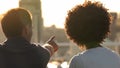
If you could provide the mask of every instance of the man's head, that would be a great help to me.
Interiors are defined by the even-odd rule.
[[[1,22],[2,28],[4,33],[7,38],[9,38],[21,36],[25,37],[28,41],[30,41],[32,33],[32,20],[30,12],[28,10],[21,8],[15,8],[10,10],[4,15],[4,16]]]
[[[109,31],[110,20],[110,16],[108,12],[107,13],[107,9],[103,7],[101,3],[97,2],[93,2],[90,1],[86,2],[84,4],[75,6],[75,7],[68,12],[68,16],[66,17],[65,26],[65,30],[68,36],[68,38],[72,40],[76,43],[81,46],[83,45],[87,45],[86,46],[90,43],[100,44],[106,37],[108,35]]]

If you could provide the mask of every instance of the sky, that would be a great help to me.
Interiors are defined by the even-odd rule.
[[[58,28],[64,28],[64,23],[67,12],[67,11],[77,4],[81,4],[85,1],[83,0],[41,0],[42,4],[42,15],[44,22],[44,26],[48,27],[52,25],[54,25]],[[20,0],[0,0],[0,14],[5,12],[9,9],[17,7],[19,7],[18,2]],[[119,12],[120,10],[120,6],[119,8],[120,4],[120,1],[118,0],[91,0],[94,1],[99,1],[103,3],[103,5],[111,11]]]
[[[14,8],[19,7],[18,2],[18,0],[0,0],[0,14],[4,13],[8,10],[12,8]]]
[[[44,19],[44,25],[46,26],[50,26],[55,24],[58,28],[64,28],[64,23],[67,12],[67,11],[77,4],[81,4],[85,1],[83,0],[42,0],[42,11]],[[98,1],[102,2],[105,7],[109,9],[109,11],[110,11],[117,12],[115,11],[119,12],[120,10],[120,6],[119,8],[120,4],[120,1],[118,0],[91,0],[94,1]]]

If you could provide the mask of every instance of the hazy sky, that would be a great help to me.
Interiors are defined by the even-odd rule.
[[[85,1],[83,0],[41,0],[42,4],[42,14],[44,21],[44,25],[47,26],[55,25],[59,28],[63,28],[64,26],[64,22],[67,11],[77,4],[83,3]],[[94,1],[99,1],[103,3],[103,5],[109,9],[111,10],[109,11],[115,11],[119,12],[120,10],[120,0],[91,0]],[[7,10],[11,8],[19,7],[18,6],[18,1],[20,0],[0,0],[0,13],[3,13]]]
[[[5,13],[8,9],[18,7],[19,5],[18,4],[18,0],[0,0],[0,14],[3,13]]]
[[[54,24],[58,27],[61,28],[65,27],[64,26],[64,22],[67,11],[77,4],[83,3],[85,1],[83,0],[42,0],[42,7],[43,11],[42,14],[43,12],[44,22],[45,27],[46,26],[50,26]],[[91,0],[94,1],[98,1],[102,2],[104,6],[105,6],[111,11],[115,11],[119,12],[120,10],[120,6],[119,8],[120,4],[120,0]]]

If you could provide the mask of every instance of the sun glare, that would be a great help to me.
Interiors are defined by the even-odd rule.
[[[0,0],[0,14],[2,14],[6,12],[8,10],[12,8],[14,8],[19,7],[19,3],[18,5],[19,0]]]

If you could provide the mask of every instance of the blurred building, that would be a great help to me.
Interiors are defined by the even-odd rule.
[[[70,41],[68,40],[66,35],[64,29],[60,28],[56,28],[56,27],[57,26],[53,25],[50,27],[44,27],[43,30],[42,41],[43,43],[47,41],[49,38],[49,37],[54,35],[55,37],[55,41],[61,43],[66,43]]]
[[[38,43],[41,41],[41,38],[43,26],[43,21],[41,7],[41,1],[39,0],[20,0],[19,5],[19,7],[22,7],[29,10],[32,14],[33,22],[33,34],[32,41]]]
[[[119,25],[120,19],[119,21],[120,18],[117,17],[119,17],[117,12],[110,12],[110,13],[112,17],[112,19],[110,27],[110,34],[108,38],[108,39],[104,45],[105,45],[110,48],[117,52],[119,55],[120,53],[120,42],[119,44],[120,40],[120,23]],[[108,40],[109,40],[109,41],[108,42]]]
[[[112,17],[112,19],[110,27],[110,32],[109,39],[112,41],[116,41],[117,37],[117,35],[120,31],[120,26],[117,25],[117,21],[118,17],[117,12],[112,12],[110,13]]]

